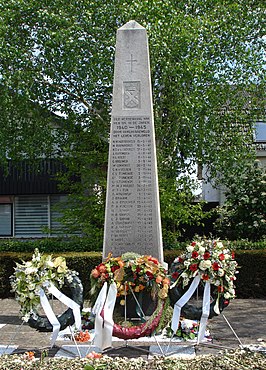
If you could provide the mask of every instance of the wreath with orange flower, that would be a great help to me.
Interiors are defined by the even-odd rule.
[[[113,336],[123,339],[136,339],[145,336],[151,335],[159,324],[163,311],[165,301],[168,295],[170,280],[167,276],[167,272],[157,259],[151,256],[145,255],[140,255],[133,253],[127,253],[119,257],[114,257],[110,254],[107,259],[92,270],[90,275],[91,283],[91,303],[94,304],[103,285],[106,281],[109,285],[115,281],[117,288],[117,300],[121,306],[125,305],[129,297],[133,296],[136,300],[136,296],[140,296],[144,291],[148,292],[151,298],[155,303],[155,307],[154,311],[148,318],[143,316],[143,311],[138,313],[143,322],[142,324],[128,327],[121,324],[115,323],[113,329]],[[139,308],[138,301],[136,306]]]

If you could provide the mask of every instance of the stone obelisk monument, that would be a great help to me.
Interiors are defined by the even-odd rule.
[[[130,21],[117,31],[113,93],[109,155],[104,238],[103,257],[107,256],[110,251],[115,257],[127,252],[135,252],[142,255],[146,254],[154,256],[163,262],[163,254],[160,213],[158,183],[155,140],[149,60],[148,45],[146,29],[134,21]]]

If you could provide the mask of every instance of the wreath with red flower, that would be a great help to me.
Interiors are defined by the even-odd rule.
[[[92,270],[90,275],[91,283],[91,303],[94,304],[103,285],[106,281],[109,285],[115,281],[117,288],[117,297],[121,306],[125,306],[127,298],[131,295],[135,296],[139,293],[143,291],[149,292],[151,299],[156,302],[156,308],[150,317],[143,318],[145,322],[140,325],[128,327],[121,324],[115,323],[113,330],[113,335],[122,339],[134,339],[151,335],[158,325],[163,311],[165,301],[168,295],[170,280],[167,276],[167,272],[157,259],[151,256],[146,255],[142,256],[134,253],[127,253],[119,257],[114,257],[110,254],[107,259]]]
[[[169,296],[172,307],[185,292],[189,286],[192,280],[196,275],[200,276],[202,287],[206,281],[210,282],[212,289],[212,301],[210,305],[210,310],[209,319],[220,314],[229,303],[231,299],[235,298],[235,289],[234,282],[236,278],[237,268],[237,263],[234,259],[234,253],[219,240],[198,239],[186,247],[186,251],[180,256],[176,258],[171,266],[170,270],[171,288],[170,286]],[[202,309],[186,303],[182,309],[182,315],[189,319],[195,319],[199,320],[202,314]]]

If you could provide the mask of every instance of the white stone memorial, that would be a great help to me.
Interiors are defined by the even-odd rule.
[[[130,21],[117,31],[113,93],[108,170],[103,254],[104,258],[111,252],[115,257],[127,252],[133,252],[151,255],[163,262],[163,255],[160,212],[157,169],[155,139],[148,46],[146,29],[134,21]]]

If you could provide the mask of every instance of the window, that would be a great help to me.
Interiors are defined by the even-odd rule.
[[[32,238],[40,237],[55,236],[61,234],[63,231],[60,221],[60,216],[62,216],[62,208],[68,207],[66,195],[20,195],[22,196],[8,197],[0,197],[0,237]]]
[[[43,228],[48,226],[48,197],[40,195],[41,196],[19,196],[15,198],[15,237],[42,237],[47,236]]]
[[[0,236],[12,236],[12,204],[0,204]]]
[[[258,143],[266,143],[266,122],[260,121],[255,123],[255,141]]]

